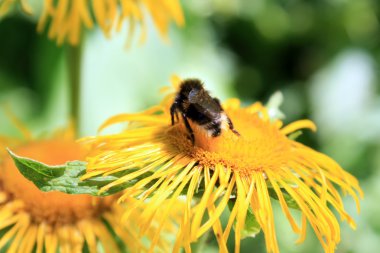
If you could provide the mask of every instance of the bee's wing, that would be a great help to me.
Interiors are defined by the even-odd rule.
[[[213,118],[217,116],[223,110],[218,102],[219,101],[216,101],[210,97],[211,98],[203,99],[199,100],[198,103],[193,104],[193,105],[197,110],[198,112],[202,112],[205,116],[209,118]]]

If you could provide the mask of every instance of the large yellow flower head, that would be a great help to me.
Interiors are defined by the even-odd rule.
[[[137,215],[142,209],[135,209],[127,222],[121,224],[121,218],[126,209],[125,205],[117,205],[117,195],[106,197],[92,197],[88,195],[71,195],[59,192],[42,192],[31,182],[26,179],[16,168],[12,159],[5,151],[5,147],[9,147],[18,154],[38,160],[51,165],[60,164],[70,160],[84,159],[85,154],[89,151],[73,140],[73,131],[64,130],[54,137],[43,140],[30,140],[18,141],[12,138],[0,137],[0,144],[0,248],[0,252],[40,253],[44,252],[51,253],[59,252],[66,253],[87,251],[92,253],[99,252],[125,252],[126,247],[130,252],[146,252],[149,248],[149,244],[158,230],[156,225],[152,224],[146,234],[141,234],[138,229],[138,222]],[[155,250],[162,252],[167,252],[171,246],[164,235],[160,234],[159,239],[155,244]],[[173,223],[166,222],[163,229],[167,234],[174,232],[175,227]],[[133,205],[133,200],[129,200],[127,205]],[[177,208],[171,214],[177,213]]]
[[[56,1],[50,0],[44,0],[42,13],[39,19],[37,30],[41,32],[48,26],[48,35],[50,39],[56,40],[59,45],[66,41],[73,45],[78,44],[82,28],[92,29],[95,24],[99,25],[106,37],[110,37],[114,30],[120,31],[124,23],[129,22],[129,36],[133,33],[136,23],[142,25],[142,31],[140,41],[143,42],[146,37],[146,15],[151,16],[161,36],[165,38],[168,32],[170,22],[173,21],[179,25],[184,25],[184,19],[181,7],[178,0],[96,0],[92,1],[88,0],[60,0]],[[29,5],[28,0],[5,0],[0,2],[0,17],[5,15],[14,4],[19,3],[24,11],[29,14],[33,13],[33,8]]]
[[[85,140],[94,146],[89,159],[88,171],[84,178],[90,178],[96,175],[107,175],[124,170],[125,175],[102,189],[104,191],[150,172],[150,174],[128,189],[120,200],[136,197],[143,203],[149,202],[140,218],[142,228],[146,227],[159,209],[171,209],[175,204],[174,200],[163,206],[165,199],[173,200],[185,194],[187,204],[174,250],[177,253],[182,246],[190,252],[190,243],[195,241],[211,228],[214,232],[220,248],[220,252],[228,252],[226,244],[233,226],[235,231],[235,251],[239,253],[240,243],[248,212],[253,213],[265,236],[267,252],[279,252],[275,229],[271,198],[277,199],[294,232],[299,234],[299,242],[303,241],[306,235],[307,222],[312,227],[325,252],[333,252],[340,240],[340,227],[332,209],[354,229],[355,223],[345,210],[337,187],[354,198],[359,209],[358,193],[362,194],[357,180],[343,169],[332,159],[292,139],[288,136],[301,128],[316,129],[315,125],[309,120],[296,121],[286,126],[279,120],[270,118],[267,109],[261,103],[255,103],[247,107],[241,107],[239,100],[231,99],[223,103],[223,108],[232,121],[240,136],[231,131],[224,130],[220,136],[212,137],[202,128],[190,120],[190,125],[194,132],[195,144],[190,140],[188,131],[182,120],[171,126],[169,109],[175,97],[171,93],[161,104],[141,113],[118,115],[108,120],[102,128],[118,123],[128,122],[128,127],[120,133],[95,137]],[[303,215],[298,223],[290,211],[288,201],[289,196]],[[232,203],[228,222],[224,227],[220,221],[220,216],[228,207],[228,203]]]

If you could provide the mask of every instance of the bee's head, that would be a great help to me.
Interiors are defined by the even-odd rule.
[[[181,84],[179,93],[181,97],[185,98],[191,103],[197,101],[199,96],[203,96],[201,95],[205,92],[202,82],[198,79],[185,79]]]
[[[187,96],[188,97],[190,93],[199,92],[199,91],[204,90],[202,82],[198,79],[185,79],[181,84],[179,93],[180,93]]]

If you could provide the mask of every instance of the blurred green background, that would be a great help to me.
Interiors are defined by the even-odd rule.
[[[170,33],[170,44],[163,43],[150,22],[147,43],[138,46],[137,39],[131,48],[125,49],[126,31],[106,39],[98,28],[87,32],[83,44],[82,66],[81,131],[83,135],[95,134],[97,127],[106,119],[114,114],[141,110],[160,101],[159,87],[169,84],[170,75],[176,74],[183,78],[194,77],[202,79],[212,94],[224,100],[229,97],[238,97],[246,104],[259,100],[265,102],[276,91],[280,90],[284,96],[284,102],[281,108],[286,116],[285,123],[308,117],[317,123],[319,129],[316,134],[305,132],[299,140],[333,157],[348,171],[358,177],[365,193],[361,214],[357,215],[353,200],[345,199],[347,209],[357,222],[358,228],[354,232],[343,222],[341,240],[336,251],[349,253],[378,252],[380,245],[380,146],[380,5],[378,0],[316,0],[312,1],[292,0],[247,0],[233,1],[215,0],[211,1],[197,0],[183,2],[186,19],[186,27],[182,29],[173,26]],[[0,104],[7,106],[37,134],[48,132],[67,123],[70,101],[68,84],[66,54],[67,46],[58,47],[43,34],[36,34],[36,18],[27,16],[17,10],[0,21]],[[278,207],[275,203],[277,233],[281,252],[323,252],[311,229],[304,244],[294,245],[296,238]],[[265,245],[261,234],[254,238],[242,241],[242,252],[265,252]],[[0,109],[0,133],[12,135],[18,133]],[[216,242],[211,239],[206,252],[217,252]]]

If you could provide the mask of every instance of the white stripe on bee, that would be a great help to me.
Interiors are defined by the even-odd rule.
[[[222,132],[229,129],[228,121],[228,117],[227,117],[226,113],[222,112],[221,114],[220,112],[219,118],[215,120],[212,122],[202,125],[197,125],[199,129],[200,129],[207,134],[208,137],[212,137],[214,131],[212,130],[214,129],[209,129],[207,128],[213,124],[211,123],[216,123],[220,125],[221,129]]]
[[[228,120],[228,118],[225,112],[221,113],[220,116],[221,127],[222,131],[224,129],[229,129]]]

